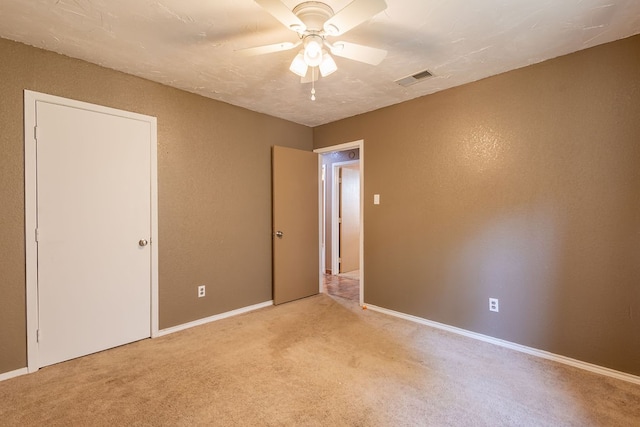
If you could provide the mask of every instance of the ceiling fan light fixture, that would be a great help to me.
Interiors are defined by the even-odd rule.
[[[308,36],[305,40],[304,55],[304,59],[307,65],[313,67],[320,65],[322,61],[322,39],[318,36]]]
[[[320,76],[325,77],[337,71],[337,66],[332,55],[377,66],[387,55],[387,51],[354,43],[339,41],[333,44],[326,40],[326,36],[335,36],[343,34],[369,20],[387,8],[386,0],[350,0],[348,4],[337,13],[322,0],[318,1],[296,0],[301,2],[291,10],[286,0],[254,0],[258,4],[286,27],[298,33],[299,40],[295,43],[281,43],[244,49],[245,53],[252,55],[283,51],[302,45],[302,49],[295,56],[290,65],[290,71],[302,78],[301,83],[311,82],[311,100],[315,101],[315,82]]]
[[[305,61],[302,51],[296,55],[293,60],[290,66],[290,71],[299,76],[303,78],[306,74],[308,69],[308,65]]]
[[[331,74],[337,70],[337,66],[334,60],[329,53],[323,50],[322,61],[319,66],[319,69],[322,76],[325,77]]]

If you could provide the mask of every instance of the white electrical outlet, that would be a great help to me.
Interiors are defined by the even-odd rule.
[[[495,312],[499,312],[499,300],[496,298],[489,298],[489,310]]]
[[[198,286],[198,297],[204,297],[205,295],[205,285],[202,285]]]

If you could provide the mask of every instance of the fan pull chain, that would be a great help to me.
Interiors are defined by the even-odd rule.
[[[312,67],[312,83],[311,96],[311,100],[314,101],[316,100],[315,93],[315,67]]]

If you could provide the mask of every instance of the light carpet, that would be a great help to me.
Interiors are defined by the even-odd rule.
[[[0,382],[0,426],[82,426],[105,425],[149,426],[568,426],[640,426],[640,386],[599,375],[360,308],[357,303],[323,294],[283,305],[270,307],[158,338],[135,343],[41,369],[36,373]]]

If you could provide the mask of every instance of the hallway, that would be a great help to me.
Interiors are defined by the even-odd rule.
[[[324,274],[323,290],[330,295],[339,297],[354,301],[359,302],[360,298],[359,279],[359,271],[352,272],[336,275]]]

